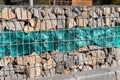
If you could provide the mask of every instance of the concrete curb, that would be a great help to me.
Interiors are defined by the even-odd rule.
[[[29,80],[120,80],[120,68],[118,67],[116,68],[110,68],[98,69],[89,71],[79,72],[71,74],[66,74],[58,75],[50,77],[41,78],[31,79]]]

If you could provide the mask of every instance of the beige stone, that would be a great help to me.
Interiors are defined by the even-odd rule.
[[[16,63],[19,65],[33,65],[37,63],[40,63],[41,61],[41,57],[34,52],[32,54],[28,56],[18,57],[16,59]]]
[[[24,32],[27,33],[34,31],[35,29],[29,25],[26,25],[24,28]]]
[[[36,22],[35,19],[29,19],[28,22],[29,22],[31,27],[35,27]]]
[[[85,65],[82,70],[82,71],[91,70],[93,69],[88,65]]]
[[[42,64],[38,63],[35,64],[27,67],[27,74],[30,78],[41,77],[42,75],[41,74],[42,70],[41,67],[42,69]]]
[[[75,23],[74,19],[69,17],[68,19],[67,17],[67,26],[68,28],[72,28],[72,27],[76,26],[76,21]]]
[[[106,26],[110,26],[111,24],[111,20],[108,16],[107,18],[106,16],[105,21]]]
[[[74,56],[79,52],[74,51],[76,52],[69,52],[68,55],[73,56]]]
[[[74,69],[70,70],[70,73],[74,73],[78,71],[77,69]]]
[[[69,69],[65,69],[64,72],[64,74],[70,74],[70,70]]]
[[[86,27],[88,23],[88,19],[84,18],[85,17],[78,16],[78,18],[77,16],[75,20],[77,25],[79,26]]]
[[[69,68],[72,69],[76,69],[78,67],[75,65],[73,65]]]
[[[85,62],[84,63],[86,64],[93,65],[93,60],[91,56],[92,55],[87,55],[85,58]]]
[[[89,50],[87,46],[84,47],[80,48],[79,47],[79,52],[89,51],[87,50]]]
[[[55,67],[56,65],[55,61],[53,59],[49,59],[48,61],[47,59],[47,62],[43,64],[43,69],[46,70],[50,69]]]
[[[0,18],[3,18],[7,20],[15,18],[15,14],[13,13],[11,9],[7,8],[6,8],[2,9],[2,11],[0,13]]]
[[[111,67],[116,67],[117,65],[117,61],[113,59],[112,59],[111,63]]]
[[[14,59],[13,57],[4,57],[6,58],[2,58],[0,61],[0,66],[7,66],[8,63],[13,63]]]
[[[47,15],[46,15],[43,20],[44,21],[41,21],[40,27],[41,25],[40,29],[42,30],[46,30],[53,29],[56,27],[53,27],[51,21],[50,22],[50,17]]]
[[[41,57],[42,58],[47,60],[51,58],[51,55],[48,53],[44,53],[40,55]]]
[[[24,9],[25,8],[16,8],[15,11],[16,16],[17,14],[17,19],[22,20],[31,19],[32,15],[29,11]]]

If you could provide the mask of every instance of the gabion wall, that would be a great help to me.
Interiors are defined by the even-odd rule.
[[[113,37],[115,37],[114,32],[119,29],[120,23],[120,6],[80,6],[82,7],[74,6],[37,6],[33,7],[13,6],[1,6],[0,13],[0,48],[0,79],[3,80],[12,80],[16,79],[21,80],[30,78],[30,79],[38,77],[42,78],[42,77],[58,75],[59,74],[67,74],[76,72],[81,71],[96,69],[100,68],[115,67],[117,66],[117,59],[119,51],[117,53],[115,46],[110,43],[110,45],[108,45],[112,36]],[[96,30],[100,28],[104,28],[106,30],[105,31],[101,29],[99,30],[101,31],[95,34],[101,34],[102,30],[105,34],[108,34],[109,30],[111,35],[103,37],[106,41],[102,43],[101,38],[99,41],[99,36],[98,37],[95,41],[98,39],[97,43],[94,42],[90,42],[92,38],[88,38],[91,37],[88,35],[92,35],[94,34],[89,34],[91,30]],[[79,37],[83,37],[80,39],[84,38],[84,40],[80,40],[78,39],[76,40],[77,35],[76,37],[73,33],[72,36],[69,32],[76,33],[77,30],[82,30],[78,36]],[[63,42],[67,39],[67,45],[66,43],[62,44],[58,42]],[[68,31],[64,36],[64,39],[63,37],[63,33],[65,32]],[[85,30],[85,34],[81,35],[83,30],[84,32]],[[79,44],[75,43],[79,41]],[[112,38],[111,43],[114,39]],[[74,44],[71,43],[73,40]],[[99,43],[100,41],[101,43],[100,44],[96,44]],[[116,37],[119,38],[119,36]],[[74,39],[71,38],[74,37]],[[67,34],[69,33],[70,35]],[[45,36],[48,35],[50,36]],[[86,43],[89,42],[91,43]],[[100,46],[103,45],[105,46]]]

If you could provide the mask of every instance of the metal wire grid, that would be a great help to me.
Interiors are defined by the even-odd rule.
[[[70,51],[68,51],[68,54],[63,54],[62,52],[63,61],[59,62],[61,54],[54,52],[57,54],[52,54],[54,53],[52,51],[46,52],[46,59],[42,59],[47,66],[46,65],[47,69],[49,66],[55,66],[54,68],[54,69],[58,68],[56,66],[59,66],[60,68],[60,64],[62,66],[61,70],[54,70],[58,72],[51,72],[51,69],[53,68],[46,70],[43,69],[43,65],[32,65],[32,67],[29,63],[31,59],[30,58],[31,56],[29,52],[28,55],[23,55],[22,60],[23,65],[25,62],[25,58],[23,57],[28,56],[30,60],[29,59],[29,62],[22,68],[20,68],[25,70],[25,71],[21,73],[15,72],[13,72],[12,76],[11,73],[13,71],[15,71],[14,66],[17,65],[16,59],[17,59],[16,57],[15,59],[12,63],[11,58],[9,63],[6,65],[6,59],[4,58],[2,59],[1,57],[1,62],[3,59],[3,61],[4,66],[3,65],[2,67],[1,65],[1,70],[2,70],[0,76],[1,80],[7,80],[7,76],[10,76],[9,79],[14,80],[12,79],[16,77],[13,75],[19,75],[15,78],[18,80],[22,79],[21,78],[19,74],[23,75],[22,78],[27,79],[30,77],[30,74],[35,73],[35,75],[36,75],[38,70],[35,70],[39,68],[41,70],[41,74],[42,76],[34,76],[34,78],[39,77],[44,77],[52,75],[63,74],[70,73],[70,69],[72,73],[72,67],[71,69],[69,63],[73,63],[73,67],[75,65],[77,66],[83,64],[82,69],[77,68],[76,67],[77,71],[81,71],[95,69],[101,68],[101,66],[98,66],[103,64],[95,64],[94,66],[90,63],[94,63],[94,60],[98,61],[100,60],[104,60],[106,64],[108,62],[105,61],[109,58],[107,57],[113,58],[117,63],[116,54],[118,58],[119,55],[115,53],[114,52],[115,48],[114,48],[111,46],[110,48],[102,47],[104,48],[98,47],[97,48],[94,46],[86,46],[89,48],[85,50],[82,50],[74,51],[73,54],[77,52],[78,54],[82,54],[83,58],[84,58],[83,61],[79,62],[80,60],[75,59],[79,57],[76,57],[76,55],[69,55]],[[97,52],[95,52],[96,54],[96,56],[93,60],[92,58],[90,59],[85,59],[86,56],[92,56],[91,52],[94,51],[98,51],[99,50],[103,50],[105,54],[105,56],[101,58],[99,58],[99,54],[97,54]],[[58,59],[58,64],[57,61],[55,65],[52,61],[52,64],[49,64],[47,59],[49,54],[54,55],[52,56],[56,55],[56,56]],[[30,39],[28,43],[20,43],[22,44],[29,44],[29,51],[30,49],[30,44],[34,44],[35,43],[39,44],[43,42],[37,42],[37,39],[36,41],[35,39],[36,42],[30,43]],[[9,45],[16,45],[17,48],[16,53],[17,53],[19,49],[18,46],[20,44],[14,44],[10,43]],[[67,56],[67,58],[71,58],[73,62],[69,62],[69,61],[67,62],[65,57]],[[18,6],[21,8],[25,8],[26,10],[30,10],[30,8],[28,7]],[[7,6],[7,8],[13,9],[16,7]],[[2,18],[1,21],[1,22],[6,21],[8,21],[8,20]],[[7,66],[9,66],[9,68],[5,69],[3,69],[5,65],[6,67]],[[110,18],[118,18],[116,19],[120,18],[120,17],[107,17]],[[111,67],[111,66],[109,62],[108,64],[109,66],[106,65],[106,67]],[[27,19],[26,21],[25,19],[26,25],[28,25],[27,23],[29,19]],[[37,54],[35,57],[35,62],[33,63],[37,63],[36,62],[37,57],[36,59]],[[10,65],[8,64],[13,64],[12,65],[13,69],[12,68],[11,70]],[[62,30],[64,31],[69,29],[63,28]],[[53,38],[53,42],[58,42],[58,43],[61,41],[57,40],[59,41],[54,41],[54,40]],[[4,38],[4,31],[0,33],[3,35]],[[13,21],[16,19],[10,19],[9,21]],[[36,19],[36,17],[34,16],[31,17],[34,19]],[[30,69],[34,69],[33,71],[35,72],[31,72]],[[7,72],[10,74],[6,76],[6,71]],[[103,16],[102,16],[99,18],[107,18]],[[17,36],[17,30],[12,33],[16,33]],[[5,57],[6,51],[4,51],[4,57]],[[87,19],[90,17],[81,17],[83,18],[87,18]],[[40,8],[36,6],[37,7],[31,7],[34,8]],[[4,27],[4,25],[2,22],[2,27]],[[118,23],[115,25],[117,26],[120,24]],[[66,18],[64,19],[59,19],[62,20],[66,20]],[[13,39],[11,38],[13,37],[9,36],[10,39]],[[45,54],[40,54],[40,56],[44,55]],[[20,41],[17,39],[16,37],[16,41]],[[73,40],[69,40],[70,43]],[[25,46],[23,45],[23,51]],[[11,34],[10,30],[8,33]],[[12,51],[11,48],[10,46],[10,51]],[[29,70],[28,69],[26,73],[26,71],[27,67]],[[87,68],[83,70],[82,70],[83,68]],[[1,7],[1,8],[5,8],[6,6],[5,7]],[[68,47],[70,48],[70,46],[65,46]],[[44,20],[48,20],[50,19],[46,19]],[[51,19],[49,20],[53,20],[55,19]],[[23,21],[25,20],[21,20],[19,21]],[[47,26],[45,29],[47,30]],[[120,36],[116,36],[114,37],[118,37]],[[102,38],[106,38],[108,37],[104,37]],[[23,38],[23,42],[25,42],[24,40]],[[62,40],[63,42],[66,40]],[[21,17],[22,18],[24,16],[21,16]],[[23,31],[22,31],[23,33],[25,32]],[[35,34],[34,38],[36,36]],[[103,53],[101,52],[100,52],[101,54]],[[90,66],[91,68],[91,69],[89,68]],[[97,6],[93,7],[94,8]],[[71,7],[74,8],[76,7]],[[24,34],[23,37],[24,39]],[[74,34],[73,36],[75,37]],[[115,36],[110,36],[113,37]],[[88,41],[90,40],[85,40]],[[111,54],[110,56],[108,55]],[[42,63],[44,62],[39,62]],[[20,13],[22,14],[22,12]],[[26,14],[28,14],[27,12]],[[45,25],[47,25],[46,23]],[[16,24],[15,26],[17,26]],[[47,32],[46,34],[48,34]],[[51,37],[53,37],[52,35]],[[4,43],[3,45],[5,45]],[[19,68],[18,70],[20,70]],[[62,72],[63,69],[63,73]],[[39,9],[38,10],[39,12]],[[14,13],[14,10],[13,11]],[[9,14],[8,15],[9,17]],[[74,17],[74,14],[73,15]],[[40,26],[41,28],[41,25]],[[41,45],[42,47],[42,44]],[[88,67],[85,67],[86,66]]]

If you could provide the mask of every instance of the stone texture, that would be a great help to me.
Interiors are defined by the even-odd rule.
[[[16,59],[16,63],[19,65],[33,65],[37,63],[40,63],[41,61],[41,57],[34,52],[32,54],[28,56],[18,57]]]
[[[46,70],[50,69],[55,67],[56,65],[55,61],[53,59],[49,59],[48,61],[47,59],[47,62],[43,64],[43,69]]]
[[[78,18],[77,16],[75,20],[77,25],[79,26],[86,27],[88,23],[88,19],[84,18],[85,17],[78,16]]]
[[[36,22],[34,18],[30,19],[28,21],[31,27],[35,27]]]
[[[72,27],[76,26],[76,23],[73,18],[68,17],[67,20],[67,26],[68,28],[72,28]]]
[[[64,12],[63,8],[57,7],[56,6],[53,10],[53,13],[57,15],[63,15],[64,13]]]
[[[15,72],[20,73],[25,73],[26,71],[26,66],[20,65],[14,65],[14,68]]]
[[[15,18],[15,15],[10,8],[3,8],[1,12],[0,13],[0,18],[2,18],[6,20],[13,19]]]
[[[27,69],[27,75],[31,78],[39,77],[43,74],[41,74],[42,70],[41,71],[42,65],[41,63],[36,63],[36,64],[28,66]]]
[[[27,33],[34,31],[35,29],[29,25],[25,25],[24,28],[24,32]]]
[[[20,20],[22,20],[31,19],[32,15],[29,11],[23,8],[19,8],[19,7],[15,9],[15,14],[17,15],[17,19]]]
[[[11,74],[11,75],[15,73],[14,72],[13,66],[10,62],[9,64],[3,67],[0,71],[0,76],[3,76],[1,77],[6,76],[7,76]]]
[[[24,24],[26,24],[22,21],[12,20],[14,21],[7,21],[6,24],[5,24],[7,29],[14,31],[22,31],[24,27]]]
[[[41,54],[40,56],[42,59],[46,59],[47,60],[51,58],[51,55],[48,53],[43,53],[45,54]]]
[[[33,8],[30,10],[32,14],[36,17],[41,20],[42,19],[43,19],[42,15],[41,14],[41,8]]]
[[[57,20],[57,28],[65,28],[66,26],[66,20],[65,22],[66,17],[63,15],[58,15]]]
[[[10,63],[13,63],[14,59],[15,58],[9,57],[4,57],[4,58],[0,60],[0,66],[7,66],[9,62]]]

